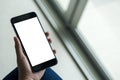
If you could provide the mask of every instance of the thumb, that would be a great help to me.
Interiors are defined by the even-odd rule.
[[[22,49],[19,39],[16,37],[14,37],[15,47],[17,59],[17,63],[18,67],[20,73],[25,73],[28,72],[26,73],[31,72],[31,69],[28,61],[22,50]]]

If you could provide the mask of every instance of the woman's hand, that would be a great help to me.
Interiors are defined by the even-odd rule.
[[[19,78],[18,76],[19,79],[17,80],[40,80],[44,74],[45,70],[44,70],[37,72],[33,73],[31,69],[30,65],[27,59],[22,50],[22,49],[19,39],[16,37],[14,37],[15,47],[17,58],[18,71],[19,73],[18,72],[19,76],[18,74]],[[46,34],[47,38],[49,35],[49,34],[47,31]],[[52,42],[51,39],[49,39],[47,40],[51,43]],[[55,52],[57,51],[53,50],[54,53],[57,53]]]

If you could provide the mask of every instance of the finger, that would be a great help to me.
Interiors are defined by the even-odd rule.
[[[31,69],[28,61],[22,50],[22,48],[20,42],[17,37],[14,37],[15,47],[16,51],[17,59],[18,68],[21,73],[27,72],[31,72]]]
[[[17,58],[22,57],[23,56],[21,46],[19,41],[17,37],[14,37],[15,46]]]
[[[52,43],[52,39],[50,38],[48,38],[49,43]]]
[[[56,54],[56,50],[54,49],[53,48],[53,53]]]
[[[52,39],[47,37],[50,35],[49,32],[46,32],[45,34],[48,39],[49,43],[52,43]]]
[[[48,38],[49,34],[50,36],[49,32],[45,32],[45,34]]]

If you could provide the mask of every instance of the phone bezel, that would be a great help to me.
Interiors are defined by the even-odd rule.
[[[32,66],[28,56],[27,55],[27,54],[24,47],[22,42],[20,38],[18,33],[17,32],[16,27],[15,29],[14,23],[20,22],[31,18],[37,17],[38,19],[38,17],[35,12],[29,12],[31,13],[27,13],[16,17],[11,18],[11,22],[14,30],[18,38],[19,39],[24,53],[27,58],[32,70],[32,71],[36,72],[44,69],[48,67],[50,67],[58,63],[57,62],[56,56],[54,54],[53,52],[54,57],[55,56],[55,57],[55,58],[40,64],[36,65],[37,66]],[[39,22],[44,33],[45,33],[45,32],[41,24],[39,18],[38,20]],[[52,51],[52,48],[50,44],[49,44],[51,49]],[[46,39],[47,39],[47,38],[46,37]],[[49,42],[48,41],[48,43],[49,43]]]

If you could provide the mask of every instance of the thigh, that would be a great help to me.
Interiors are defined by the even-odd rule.
[[[43,76],[41,80],[62,80],[59,75],[52,70],[53,69],[47,68],[44,75]],[[8,74],[3,80],[18,80],[18,68],[16,68]]]
[[[41,80],[62,80],[62,78],[55,72],[50,68],[47,68],[44,75],[43,76]]]

